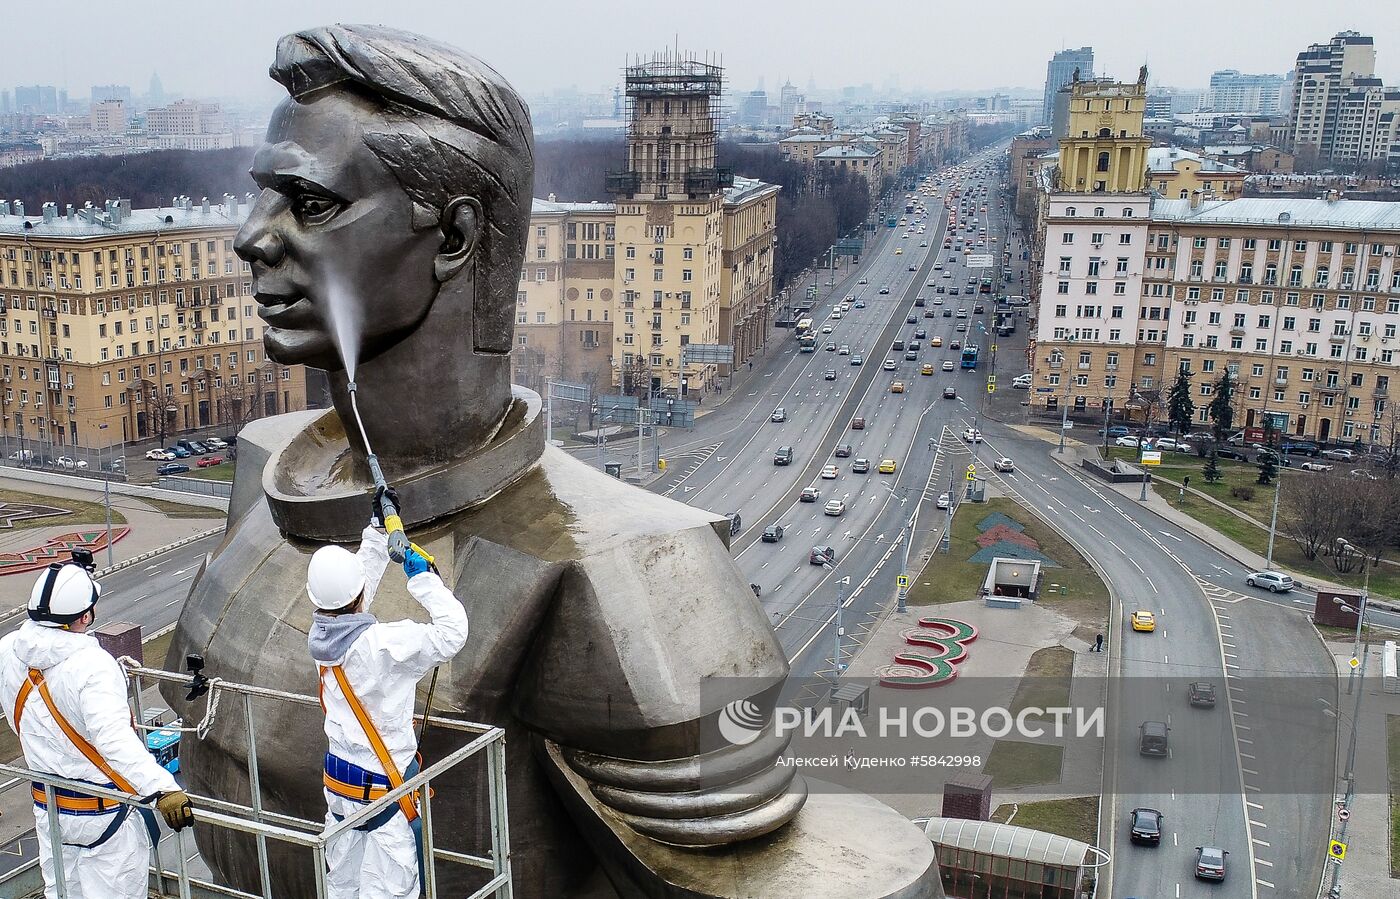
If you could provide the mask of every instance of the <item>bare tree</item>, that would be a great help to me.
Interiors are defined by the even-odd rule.
[[[1287,487],[1280,500],[1280,519],[1283,531],[1296,543],[1306,559],[1313,562],[1321,555],[1329,552],[1340,527],[1350,516],[1345,496],[1351,483],[1345,478],[1318,474],[1301,473],[1288,478]]]

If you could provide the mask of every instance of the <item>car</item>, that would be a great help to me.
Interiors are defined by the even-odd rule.
[[[960,288],[955,285],[950,287],[947,293],[954,296],[960,295]]]
[[[824,373],[824,380],[829,381],[833,381],[837,379],[837,373],[835,369],[827,369]]]
[[[959,323],[956,328],[956,333],[967,333],[968,328],[966,323]]]
[[[1217,446],[1213,448],[1217,458],[1237,461],[1247,463],[1249,460],[1247,453],[1243,450],[1233,448],[1226,446]]]
[[[857,416],[852,418],[850,426],[852,430],[864,430],[866,425],[865,418]]]
[[[931,376],[936,372],[932,363],[923,363],[920,370],[920,374],[924,376]]]
[[[785,445],[778,448],[775,452],[773,462],[774,466],[783,466],[790,465],[794,458],[794,450],[792,446]]]
[[[188,458],[191,456],[191,452],[183,447],[179,446],[170,446],[165,449],[165,452],[177,459],[184,458]]]
[[[176,462],[168,462],[157,467],[156,474],[162,476],[186,473],[190,471],[189,466],[185,464]]]
[[[979,302],[979,303],[974,304],[973,311],[972,309],[973,314],[983,314],[985,310],[984,304]]]
[[[812,547],[809,553],[809,564],[816,565],[823,565],[834,564],[836,556],[834,548],[828,545],[819,545]]]
[[[931,338],[930,343],[930,347],[941,347],[943,343],[941,336],[936,335]]]
[[[814,485],[810,485],[802,489],[799,500],[805,503],[818,501],[820,494],[819,489]]]
[[[761,538],[762,542],[769,543],[775,543],[779,541],[783,538],[785,531],[783,525],[776,523],[772,523],[766,527],[762,533]]]
[[[948,399],[956,399],[956,387],[949,385],[943,389],[943,398]]]
[[[950,372],[954,370],[954,363],[950,360],[943,360],[941,367],[942,371],[946,372]]]
[[[942,317],[952,317],[952,310],[948,308],[944,308],[942,311]]]
[[[189,440],[179,440],[176,444],[186,449],[192,454],[197,455],[204,455],[212,451],[199,441]]]
[[[729,533],[731,537],[737,536],[741,533],[742,523],[740,514],[737,512],[724,513],[729,522]]]
[[[879,474],[892,474],[896,473],[897,467],[896,459],[886,458],[880,461],[877,470]]]
[[[1301,463],[1300,469],[1306,471],[1326,472],[1333,470],[1333,465],[1325,463],[1308,460]]]
[[[1164,816],[1160,811],[1150,808],[1141,807],[1132,809],[1129,816],[1130,830],[1130,842],[1135,844],[1152,845],[1159,845],[1162,833],[1161,823]]]
[[[917,361],[919,357],[918,349],[911,348],[905,352],[904,359],[906,361]]]
[[[948,279],[952,278],[952,270],[944,270],[942,276],[943,278]]]
[[[1282,456],[1275,450],[1268,448],[1260,448],[1256,457],[1256,462],[1261,465],[1270,462],[1277,466],[1291,467],[1293,461],[1287,456]]]
[[[1133,630],[1139,632],[1154,632],[1156,624],[1155,615],[1151,612],[1147,610],[1137,610],[1132,613],[1130,622]]]
[[[1337,461],[1348,462],[1356,461],[1357,455],[1352,449],[1338,448],[1321,451],[1321,456]]]
[[[1210,708],[1216,706],[1216,690],[1214,684],[1207,682],[1193,682],[1188,685],[1188,703],[1194,707]]]
[[[1008,457],[1002,457],[993,461],[993,469],[999,472],[1014,472],[1014,463],[1012,459]]]
[[[920,245],[921,248],[925,248],[929,245],[927,241],[923,241]],[[924,229],[921,228],[919,233],[923,233]]]
[[[1188,453],[1193,451],[1193,447],[1183,440],[1179,440],[1167,437],[1157,439],[1155,448],[1161,450],[1167,450],[1184,453]]]
[[[965,319],[969,316],[965,307],[960,307],[956,313],[956,318],[961,319]]]
[[[1316,457],[1321,453],[1317,444],[1308,441],[1296,441],[1282,443],[1281,450],[1285,455],[1301,454]]]
[[[838,350],[837,351],[838,355],[850,355],[851,351],[849,345],[843,344],[838,346]]]
[[[846,458],[852,456],[852,445],[844,443],[836,445],[833,452],[833,456],[837,458]]]
[[[917,296],[914,303],[915,307],[925,307],[927,302],[925,297],[921,295]]]
[[[903,251],[903,248],[896,248],[895,255],[902,255]],[[906,234],[901,237],[907,237],[908,235]]]
[[[218,437],[210,437],[202,439],[202,442],[207,446],[216,450],[219,450],[227,448],[228,444]]]
[[[898,380],[891,382],[890,391],[892,393],[898,393],[902,394],[905,390],[905,386],[903,381]]]
[[[833,352],[837,349],[837,345],[833,342],[828,342],[825,346],[825,351],[829,352]]]
[[[936,509],[945,510],[949,508],[951,503],[951,493],[945,492],[939,495],[936,501]]]
[[[170,461],[176,458],[175,454],[162,449],[153,449],[147,451],[144,455],[146,459],[156,461]]]
[[[945,294],[946,290],[945,286],[940,284],[941,285],[937,285],[935,289],[937,294]],[[935,302],[942,302],[936,299]]]
[[[982,442],[982,436],[979,430],[974,428],[969,427],[964,429],[961,436],[964,441],[970,443],[978,443]]]
[[[887,358],[882,365],[884,371],[894,371],[897,367],[895,360]]]
[[[1140,724],[1139,754],[1145,756],[1166,757],[1170,754],[1169,743],[1169,736],[1170,726],[1160,721],[1145,721]]]
[[[840,307],[836,307],[831,314],[830,319],[837,321],[842,320],[844,312]],[[828,330],[826,333],[830,333]],[[829,324],[827,327],[830,328]]]
[[[1138,448],[1141,444],[1141,439],[1135,436],[1120,436],[1114,441],[1116,446]]]
[[[829,516],[838,517],[843,515],[846,509],[845,501],[838,499],[831,499],[825,505],[823,511],[825,515]]]
[[[863,356],[858,354],[851,357],[850,365],[855,366],[861,366],[863,363]]]
[[[1380,479],[1376,475],[1364,469],[1353,469],[1348,473],[1350,477],[1355,478],[1372,481],[1377,481]]]
[[[909,265],[907,270],[911,272],[913,272],[917,270],[917,266],[910,264],[912,265]]]
[[[1251,573],[1246,578],[1246,584],[1251,587],[1261,587],[1267,589],[1270,593],[1289,592],[1294,588],[1294,582],[1290,575],[1274,570],[1263,570]]]
[[[879,290],[879,294],[883,295],[887,295],[891,292],[888,286],[882,286]]]
[[[1016,389],[1029,389],[1032,385],[1032,375],[1028,374],[1023,374],[1013,379],[1012,383],[1012,387]]]
[[[914,336],[916,340],[922,340],[927,338],[927,329],[921,326],[915,329]]]
[[[865,458],[855,458],[851,465],[851,471],[854,473],[864,474],[869,472],[871,464],[869,460]]]
[[[1225,881],[1226,871],[1226,858],[1230,852],[1218,848],[1197,846],[1196,851],[1196,862],[1194,872],[1196,879],[1220,882]]]
[[[865,301],[857,299],[853,304],[853,309],[863,309],[867,307]]]
[[[863,277],[858,280],[857,285],[868,285],[868,278]]]
[[[918,316],[911,314],[906,317],[906,324],[915,324],[918,320]]]
[[[781,423],[787,420],[786,412],[784,407],[778,407],[770,414],[770,421],[774,423]]]
[[[206,456],[199,459],[196,464],[200,468],[204,468],[211,467],[223,464],[224,460],[221,456]]]
[[[69,470],[86,470],[89,464],[83,460],[76,460],[67,456],[61,456],[56,459],[54,463],[57,467]]]
[[[1111,438],[1119,438],[1129,436],[1129,429],[1124,426],[1112,426],[1107,429],[1107,436]],[[1104,435],[1104,429],[1099,429],[1098,434]],[[1131,444],[1135,446],[1138,444]]]

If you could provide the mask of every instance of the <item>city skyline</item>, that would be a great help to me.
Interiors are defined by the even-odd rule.
[[[787,10],[722,0],[684,32],[653,19],[590,6],[586,16],[561,3],[556,10],[502,6],[466,11],[415,0],[397,3],[393,20],[384,21],[382,6],[359,0],[335,3],[311,0],[291,9],[259,0],[207,10],[196,22],[169,20],[160,31],[135,26],[131,8],[92,7],[60,0],[58,8],[71,7],[61,55],[52,51],[53,6],[11,9],[7,58],[0,66],[0,85],[52,84],[82,98],[92,85],[125,84],[142,93],[153,71],[162,73],[168,95],[273,99],[278,92],[264,73],[275,38],[290,31],[336,21],[372,21],[434,35],[478,53],[527,95],[561,90],[600,91],[615,85],[628,56],[672,48],[719,57],[731,91],[749,91],[761,83],[774,95],[785,80],[804,90],[812,78],[823,92],[869,84],[878,92],[1041,90],[1047,59],[1061,48],[1096,46],[1096,69],[1126,79],[1147,63],[1153,83],[1203,88],[1217,68],[1274,74],[1290,71],[1296,50],[1350,28],[1376,37],[1379,76],[1389,83],[1400,80],[1400,25],[1359,2],[1246,4],[1220,9],[1193,2],[1174,18],[1191,52],[1173,53],[1172,25],[1154,18],[1149,9],[1124,9],[1110,21],[1065,24],[1051,8],[1020,1],[996,3],[998,15],[1019,25],[995,36],[1000,51],[988,55],[984,44],[991,39],[985,6],[934,10],[910,3],[899,3],[893,16],[862,21],[808,7],[799,18]],[[1258,15],[1268,15],[1269,41],[1239,41],[1239,33]],[[1199,30],[1190,8],[1208,11],[1218,28]],[[841,41],[820,37],[822,23],[838,22]],[[757,35],[787,37],[757,43]]]

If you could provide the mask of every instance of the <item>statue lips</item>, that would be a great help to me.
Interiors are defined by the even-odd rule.
[[[283,295],[260,292],[254,296],[259,305],[258,314],[271,328],[294,329],[320,325],[320,321],[310,300],[301,295]]]

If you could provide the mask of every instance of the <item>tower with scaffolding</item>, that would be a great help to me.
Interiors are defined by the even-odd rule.
[[[732,183],[732,174],[716,167],[717,122],[720,118],[723,86],[723,68],[708,56],[702,59],[677,52],[667,51],[628,65],[624,71],[627,129],[627,157],[625,170],[609,174],[608,189],[620,198],[683,199],[706,199]]]

